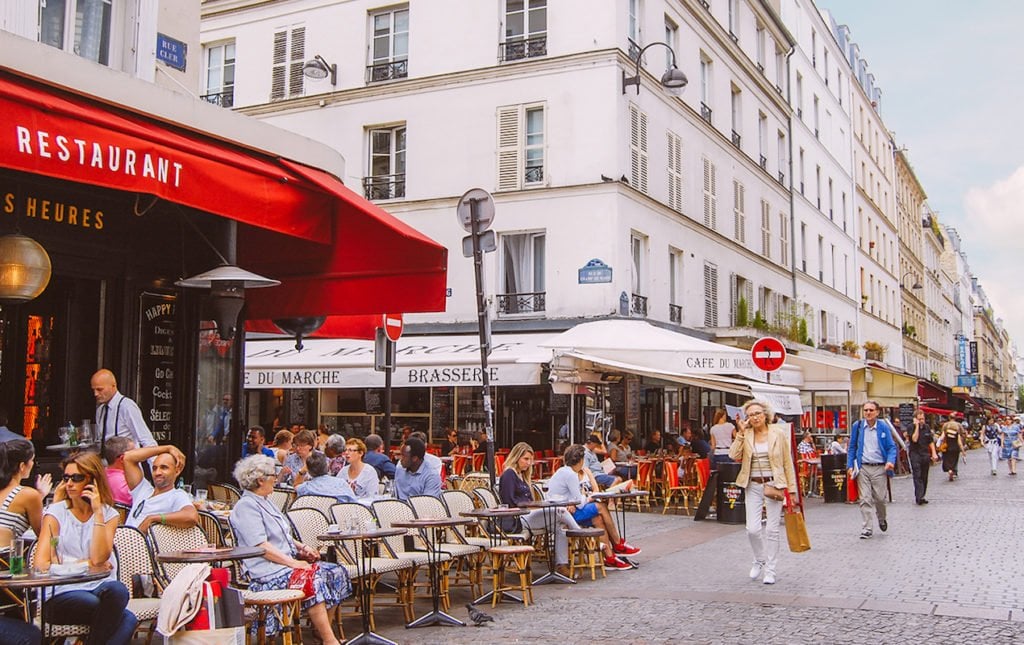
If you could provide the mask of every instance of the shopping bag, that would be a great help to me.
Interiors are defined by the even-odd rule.
[[[299,590],[304,593],[304,600],[315,596],[314,579],[315,574],[319,566],[315,563],[308,569],[293,569],[288,584],[288,589]]]
[[[790,550],[797,553],[809,550],[811,547],[802,510],[796,509],[790,499],[787,490],[786,497],[786,503],[784,515],[788,542]]]

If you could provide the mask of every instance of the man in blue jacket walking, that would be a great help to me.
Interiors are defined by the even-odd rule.
[[[880,531],[885,532],[887,528],[885,496],[887,491],[887,477],[892,476],[897,458],[897,450],[893,435],[894,430],[887,420],[879,419],[880,408],[877,402],[869,400],[862,406],[863,417],[854,424],[851,430],[847,460],[849,476],[856,477],[860,501],[859,502],[863,523],[860,539],[868,539],[872,537],[872,513],[876,515]]]

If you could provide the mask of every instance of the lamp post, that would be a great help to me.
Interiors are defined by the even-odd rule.
[[[330,77],[331,86],[336,86],[337,80],[337,64],[330,64],[321,56],[318,53],[314,58],[307,61],[303,64],[302,70],[302,74],[307,77],[316,80],[321,80]]]
[[[900,281],[900,288],[905,289],[903,282],[908,275],[914,274],[914,271],[908,271],[901,276]],[[910,288],[913,290],[919,290],[923,288],[919,281],[915,277],[913,285]]]
[[[689,83],[685,74],[676,66],[676,56],[672,47],[663,42],[652,42],[641,49],[637,55],[635,62],[635,76],[627,76],[625,71],[622,72],[622,93],[625,94],[628,86],[636,85],[636,92],[638,96],[641,82],[640,67],[643,54],[650,48],[658,45],[666,47],[671,54],[671,67],[665,71],[660,80],[661,85],[669,89],[682,89]]]

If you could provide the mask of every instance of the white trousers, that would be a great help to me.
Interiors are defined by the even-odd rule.
[[[556,564],[568,564],[568,539],[565,532],[566,529],[576,530],[580,528],[570,513],[564,508],[555,509],[537,509],[520,518],[522,523],[534,534],[544,534],[545,528],[544,512],[556,512],[557,518],[554,527],[554,539]]]
[[[756,482],[750,482],[745,490],[746,529],[754,556],[754,560],[764,564],[766,572],[775,572],[780,540],[780,525],[783,508],[783,502],[764,498],[764,485]],[[762,524],[762,507],[766,508],[766,521]]]
[[[997,440],[993,440],[988,442],[985,446],[990,458],[991,466],[991,471],[996,471],[1001,451],[1000,442]]]

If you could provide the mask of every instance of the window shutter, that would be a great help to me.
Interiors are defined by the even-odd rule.
[[[520,106],[498,107],[497,117],[498,127],[498,149],[497,190],[516,190],[520,188],[523,173],[519,171],[523,167],[522,154],[522,135],[520,121]]]
[[[703,173],[703,222],[706,227],[713,228],[712,223],[713,218],[712,213],[713,205],[711,189],[712,181],[711,177],[713,166],[708,158],[702,157]]]
[[[704,282],[705,318],[704,323],[705,327],[718,327],[718,307],[717,284],[718,280],[717,267],[714,265],[706,263],[704,266]]]
[[[639,110],[636,106],[630,104],[630,122],[631,186],[646,194],[648,190],[648,143],[647,139],[648,121],[647,115]]]
[[[275,100],[284,98],[286,93],[287,47],[287,31],[274,32],[273,42],[272,63],[272,75],[271,100]]]
[[[770,206],[767,201],[763,200],[761,202],[762,238],[762,253],[766,258],[771,259],[771,233],[770,210]]]
[[[737,325],[737,312],[739,295],[738,280],[738,276],[734,273],[730,273],[730,318],[732,327]]]
[[[734,196],[734,212],[735,240],[742,244],[745,244],[745,188],[738,180],[733,180]]]
[[[667,132],[668,156],[668,165],[669,207],[681,213],[683,210],[682,206],[683,198],[682,173],[682,147],[681,138],[676,134],[671,131]]]
[[[748,304],[748,321],[752,320],[754,313],[750,310],[753,306],[753,284],[750,280],[746,280],[744,285],[743,294]]]
[[[827,314],[827,323],[828,327],[827,332],[827,338],[829,343],[836,343],[838,334],[838,317],[834,314]]]
[[[305,60],[304,46],[305,44],[305,27],[298,27],[291,30],[290,57],[288,87],[288,96],[298,96],[303,94],[303,89],[304,77],[302,71]]]
[[[790,257],[789,244],[789,224],[786,213],[780,211],[779,215],[780,255],[780,263],[784,266],[789,266]]]

